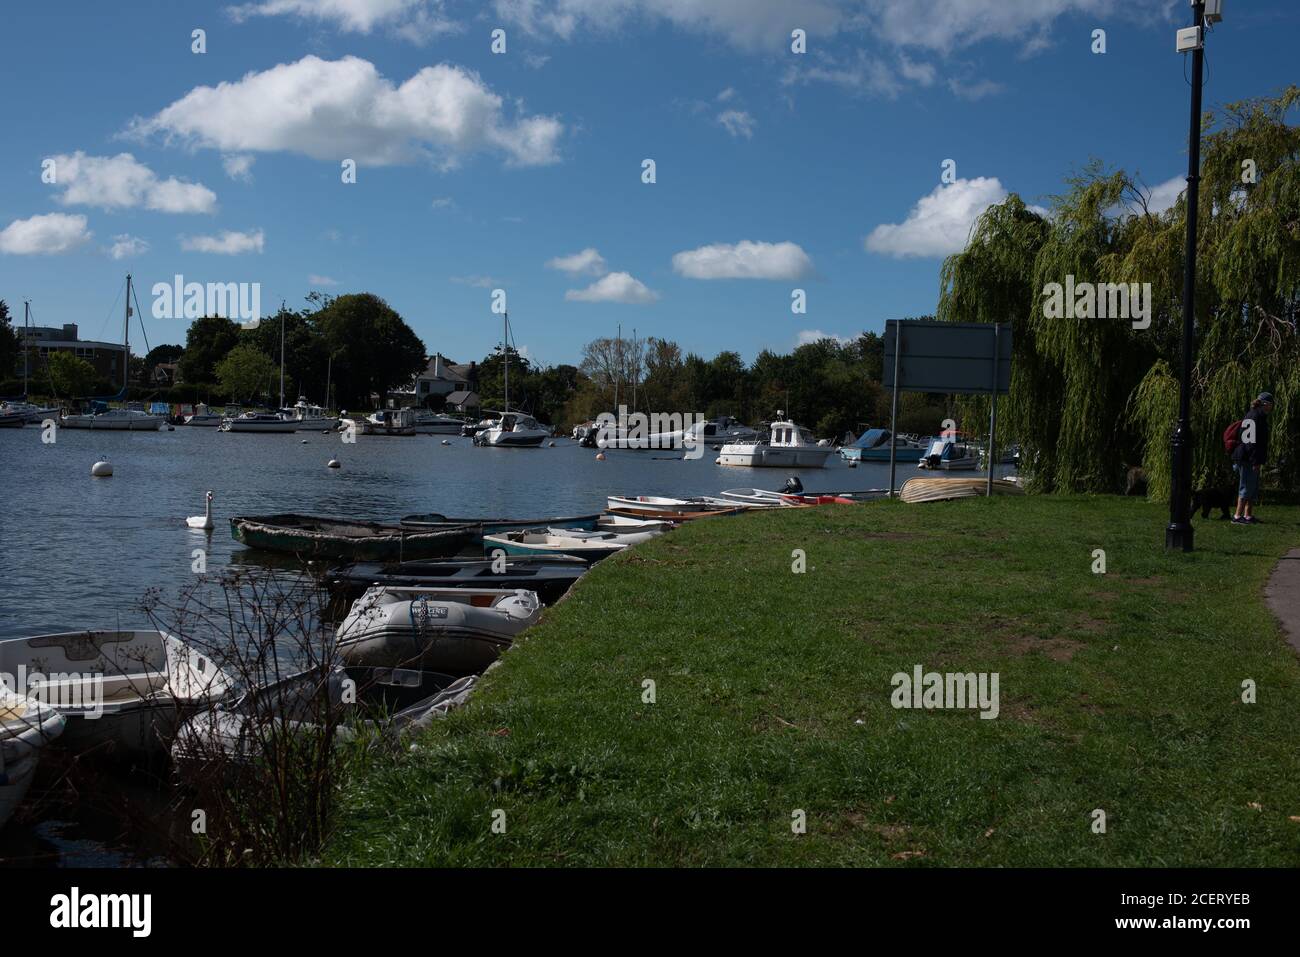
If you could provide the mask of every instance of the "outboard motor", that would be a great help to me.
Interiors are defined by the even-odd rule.
[[[786,494],[801,494],[804,490],[801,482],[796,476],[790,476],[783,487],[782,492]]]

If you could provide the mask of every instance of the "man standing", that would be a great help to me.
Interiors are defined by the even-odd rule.
[[[1273,407],[1273,395],[1263,391],[1251,404],[1251,408],[1242,421],[1239,444],[1233,453],[1233,466],[1238,476],[1239,487],[1234,524],[1255,524],[1259,521],[1253,516],[1253,508],[1258,499],[1258,490],[1261,471],[1268,458],[1269,430],[1269,415]]]

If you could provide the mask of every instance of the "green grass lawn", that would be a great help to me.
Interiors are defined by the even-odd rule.
[[[1277,557],[1300,540],[1300,507],[1267,507],[1257,528],[1197,520],[1197,552],[1168,555],[1163,548],[1165,507],[1114,497],[1009,497],[922,505],[891,503],[795,510],[697,522],[597,566],[489,675],[466,707],[422,737],[408,754],[374,756],[347,784],[339,826],[322,859],[337,865],[934,865],[1300,865],[1300,689],[1300,663],[1262,601],[1262,587]],[[1000,715],[985,721],[975,711],[897,710],[890,703],[894,673],[924,670],[1000,673]],[[1241,703],[1244,679],[1257,683],[1258,704]],[[807,573],[791,571],[795,548],[806,551]],[[1091,571],[1096,548],[1106,550],[1106,575]],[[492,833],[493,809],[505,811],[505,834]],[[1094,833],[1092,811],[1106,812],[1106,834]],[[806,813],[806,833],[791,832],[794,811]],[[645,679],[656,683],[656,703],[642,701]]]

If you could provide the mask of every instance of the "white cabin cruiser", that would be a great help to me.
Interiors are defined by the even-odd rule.
[[[297,426],[291,421],[287,421],[277,414],[266,412],[253,412],[249,411],[237,416],[224,418],[218,430],[225,432],[254,432],[277,433],[291,433],[297,430]]]
[[[51,707],[33,698],[10,689],[0,680],[0,829],[7,822],[31,785],[41,749],[60,735],[65,727],[65,718]]]
[[[718,461],[719,465],[746,467],[818,468],[825,467],[827,458],[836,451],[828,446],[820,445],[810,431],[789,420],[779,420],[771,423],[770,437],[767,442],[752,441],[726,444],[722,447]],[[778,409],[778,416],[784,414]]]
[[[336,633],[337,650],[345,664],[378,667],[420,668],[458,676],[480,672],[495,660],[518,634],[538,620],[542,606],[536,594],[528,590],[437,588],[375,586],[358,599]]]
[[[0,403],[0,415],[21,415],[26,423],[40,424],[47,419],[58,421],[61,411],[58,407],[42,407],[24,401]]]
[[[550,436],[550,432],[539,424],[533,417],[517,412],[503,412],[491,427],[475,434],[474,441],[476,445],[499,447],[538,447]]]
[[[279,416],[286,421],[294,423],[296,431],[311,431],[335,430],[339,424],[339,418],[335,416],[329,416],[322,407],[309,404],[301,395],[293,407],[279,409]]]
[[[206,403],[198,403],[194,408],[194,413],[184,419],[184,424],[189,426],[202,427],[219,427],[226,417],[222,414],[212,412]]]
[[[380,409],[360,422],[360,434],[369,435],[409,436],[416,434],[415,424],[416,416],[414,410],[407,408],[400,409]]]

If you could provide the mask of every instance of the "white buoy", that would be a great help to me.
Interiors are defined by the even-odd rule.
[[[341,468],[341,463],[336,459],[331,459],[327,464],[327,468]]]
[[[595,457],[597,461],[603,461],[607,458],[603,452],[598,452]]]
[[[93,463],[91,470],[92,477],[111,477],[113,474],[113,467],[110,462],[103,460]]]
[[[304,439],[302,441],[301,439],[301,444],[308,444],[308,440]]]
[[[444,439],[441,441],[441,445],[445,446],[449,446],[452,444],[449,439]]]
[[[719,457],[715,459],[715,465],[721,465],[721,457]]]
[[[555,447],[556,443],[553,441],[552,441],[549,443],[549,447]]]

